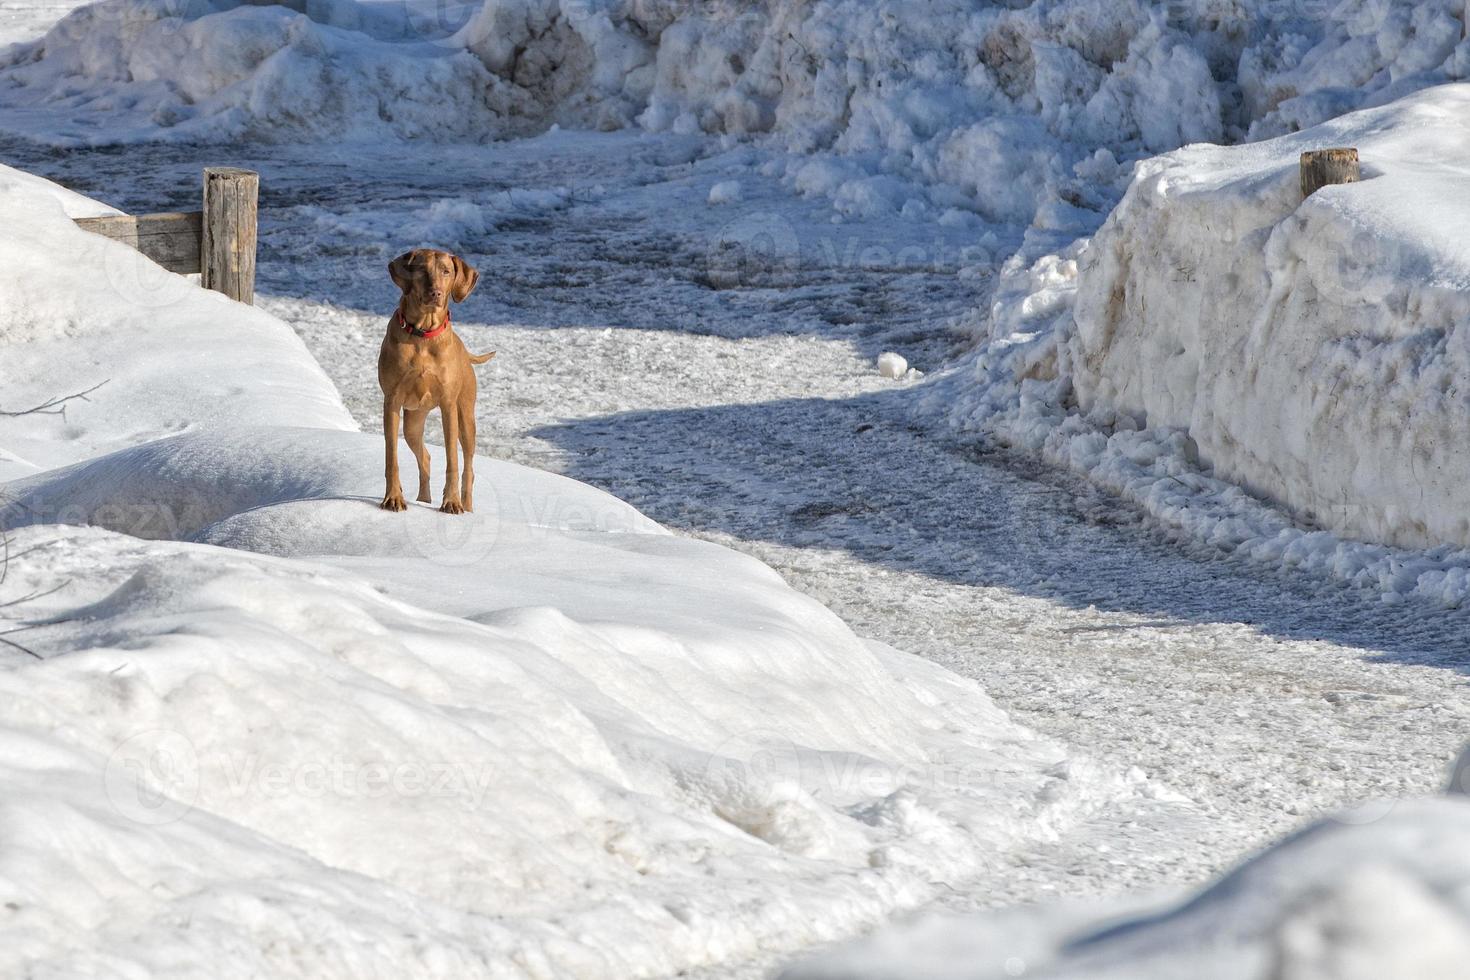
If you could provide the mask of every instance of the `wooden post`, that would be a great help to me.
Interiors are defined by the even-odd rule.
[[[1327,185],[1357,182],[1360,176],[1358,151],[1354,148],[1334,148],[1301,153],[1300,161],[1300,182],[1303,199]]]
[[[200,252],[201,266],[201,283],[205,288],[218,291],[240,302],[253,304],[257,238],[257,207],[259,178],[256,172],[232,168],[208,168],[204,170],[203,215]]]

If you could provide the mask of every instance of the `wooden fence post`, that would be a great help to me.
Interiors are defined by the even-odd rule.
[[[1357,182],[1360,176],[1358,151],[1354,148],[1334,148],[1302,153],[1300,159],[1300,182],[1303,199],[1307,198],[1316,191],[1327,185]]]
[[[257,239],[257,210],[259,177],[256,172],[232,168],[205,168],[203,183],[203,213],[200,254],[201,285],[205,288],[215,290],[243,303],[253,304]]]

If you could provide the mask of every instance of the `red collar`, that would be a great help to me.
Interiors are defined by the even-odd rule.
[[[451,318],[447,308],[444,323],[437,327],[427,331],[408,325],[400,307],[397,311],[399,325],[408,333],[419,338],[429,339],[439,335],[449,328]]]

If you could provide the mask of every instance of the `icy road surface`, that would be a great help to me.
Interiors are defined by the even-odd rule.
[[[754,554],[847,619],[858,631],[976,678],[1019,720],[1124,769],[1134,766],[1179,796],[1147,815],[1119,814],[997,873],[952,904],[970,908],[1198,881],[1311,817],[1359,800],[1434,792],[1467,734],[1470,621],[1465,612],[1380,600],[1300,574],[1278,575],[1167,537],[1133,510],[1064,475],[1011,458],[977,456],[912,427],[906,407],[916,381],[880,378],[874,358],[893,349],[927,372],[956,351],[945,320],[987,301],[993,269],[1016,235],[994,234],[914,222],[836,222],[828,205],[795,197],[761,174],[762,153],[686,137],[552,133],[539,139],[471,148],[397,146],[390,149],[141,148],[57,153],[8,142],[0,157],[132,212],[196,207],[200,166],[227,163],[262,171],[261,306],[294,324],[367,429],[380,425],[375,354],[396,296],[384,266],[398,250],[429,243],[455,249],[482,271],[479,289],[454,315],[470,349],[500,351],[481,374],[481,451],[560,472],[607,489],[668,526]]]

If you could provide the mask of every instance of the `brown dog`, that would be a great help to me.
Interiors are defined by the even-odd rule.
[[[396,257],[389,265],[390,277],[403,293],[398,307],[390,320],[378,362],[378,377],[384,396],[384,422],[386,491],[380,507],[397,513],[406,509],[397,460],[398,422],[401,411],[404,436],[417,461],[419,477],[417,501],[430,502],[428,456],[423,440],[427,415],[434,407],[441,410],[447,468],[441,511],[454,515],[473,510],[473,464],[476,437],[475,422],[477,380],[472,366],[490,360],[496,353],[472,356],[450,326],[449,301],[462,302],[475,287],[479,274],[459,257],[437,250],[417,249]],[[464,455],[462,477],[457,456],[461,449]]]

